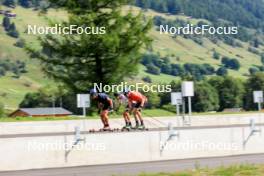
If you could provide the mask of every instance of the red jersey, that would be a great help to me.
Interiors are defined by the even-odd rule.
[[[146,97],[139,92],[131,91],[130,91],[127,96],[128,100],[131,102],[139,102],[146,101]]]

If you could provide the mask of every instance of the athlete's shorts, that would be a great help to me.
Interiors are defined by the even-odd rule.
[[[127,105],[125,109],[126,112],[129,112],[130,110],[129,105]]]
[[[138,103],[132,103],[132,108],[137,108],[138,104],[137,106]],[[129,108],[129,105],[127,105],[125,111],[128,112],[132,109]]]
[[[141,103],[143,102],[137,102],[133,104],[133,108],[140,108],[141,107]]]
[[[137,103],[132,103],[132,108],[140,108],[141,107],[141,103],[143,102],[135,102]],[[128,106],[127,104],[126,109],[125,111],[128,112],[132,109],[129,108],[129,104]]]
[[[105,103],[104,105],[103,103],[103,107],[102,110],[110,110],[111,106],[110,103]]]

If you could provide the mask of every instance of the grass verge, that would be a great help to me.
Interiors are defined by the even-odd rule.
[[[192,171],[186,171],[171,173],[155,173],[153,174],[143,173],[137,176],[263,176],[264,174],[264,166],[262,165],[252,165],[248,164],[246,165],[237,165],[226,167],[221,167],[214,169],[199,169]]]

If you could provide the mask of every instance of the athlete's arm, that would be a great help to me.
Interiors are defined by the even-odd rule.
[[[128,100],[128,105],[129,109],[132,109],[132,101],[130,100]]]
[[[147,100],[147,98],[146,97],[142,95],[142,99],[140,107],[141,106],[142,108]]]
[[[110,105],[111,109],[113,109],[113,101],[109,98],[107,98],[107,100]]]
[[[100,114],[101,112],[102,107],[101,103],[98,102],[98,106],[97,104],[98,108],[98,109],[97,113]]]
[[[141,107],[143,107],[145,103],[145,99],[144,98],[141,102],[140,108]]]

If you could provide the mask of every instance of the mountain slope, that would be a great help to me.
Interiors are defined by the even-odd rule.
[[[153,46],[156,53],[159,53],[163,56],[168,56],[171,58],[171,62],[181,64],[188,63],[201,64],[206,63],[210,64],[216,68],[221,67],[221,59],[217,60],[213,58],[213,51],[220,53],[221,57],[225,56],[238,59],[242,67],[237,71],[233,70],[229,70],[229,74],[236,77],[244,77],[249,74],[249,68],[257,66],[262,66],[261,57],[259,54],[251,53],[248,49],[252,45],[248,42],[238,41],[242,45],[239,47],[234,47],[227,44],[220,40],[217,44],[214,43],[207,38],[202,36],[203,45],[200,45],[193,41],[182,36],[178,36],[175,38],[165,34],[160,34],[159,31],[153,28],[150,34],[154,38]],[[145,10],[144,13],[146,16],[154,18],[156,16],[160,16],[163,18],[173,20],[177,19],[182,20],[188,21],[193,24],[195,24],[200,21],[205,19],[188,18],[187,16],[179,15],[172,15],[161,13],[156,12],[152,10]],[[264,51],[264,46],[262,45],[257,49],[260,53]],[[155,81],[157,76],[150,75]],[[136,11],[141,9],[134,8],[135,12]]]
[[[0,28],[0,60],[10,59],[10,60],[15,62],[17,60],[25,62],[26,66],[28,72],[22,75],[19,79],[15,78],[13,73],[7,72],[7,75],[3,77],[0,77],[0,101],[5,103],[7,108],[13,108],[18,106],[18,104],[23,98],[26,93],[29,92],[35,91],[44,85],[52,84],[52,81],[45,78],[38,61],[33,59],[29,59],[28,55],[24,49],[14,46],[17,40],[17,39],[8,36],[1,24]],[[17,18],[10,20],[15,23],[16,27],[20,34],[20,38],[25,39],[27,43],[36,43],[37,37],[25,34],[26,29],[28,24],[34,25],[35,24],[40,26],[42,25],[46,25],[47,21],[45,17],[39,15],[38,12],[34,11],[31,9],[26,9],[18,6],[14,9],[11,9],[13,13],[17,13]],[[57,11],[52,11],[47,15],[51,18],[58,15],[64,17],[66,13],[61,13]],[[3,15],[0,15],[0,20],[2,24]],[[9,9],[4,7],[1,9]]]
[[[153,39],[153,49],[155,53],[160,53],[161,56],[169,56],[171,63],[183,64],[188,63],[202,64],[205,63],[211,64],[215,68],[219,68],[221,65],[221,60],[213,59],[213,50],[217,51],[222,56],[226,56],[232,58],[237,58],[241,64],[241,69],[237,71],[229,70],[230,75],[242,78],[249,74],[248,71],[249,68],[262,65],[260,55],[248,51],[248,47],[251,46],[250,42],[245,42],[239,41],[242,46],[240,47],[233,47],[224,43],[223,41],[220,41],[216,44],[205,37],[201,39],[203,41],[203,45],[199,45],[191,39],[185,38],[181,36],[174,38],[168,35],[160,35],[155,26],[154,26],[150,33]],[[13,73],[9,73],[5,76],[0,78],[0,101],[5,103],[8,108],[16,108],[27,92],[32,92],[46,85],[51,85],[55,84],[51,80],[47,79],[41,71],[40,66],[38,61],[30,58],[23,49],[14,46],[16,40],[6,34],[2,26],[0,26],[0,60],[9,59],[14,61],[19,60],[24,61],[26,64],[28,72],[24,74],[18,79],[13,77]],[[14,9],[12,11],[17,14],[17,18],[10,20],[15,23],[19,32],[21,37],[25,39],[27,43],[36,44],[36,36],[30,36],[24,33],[27,25],[28,24],[41,26],[47,24],[47,20],[44,16],[40,16],[37,11],[36,11],[18,6]],[[149,18],[153,18],[156,16],[160,16],[168,20],[180,19],[191,23],[196,24],[200,21],[211,22],[201,18],[191,18],[183,14],[177,15],[169,15],[166,13],[162,13],[151,10],[144,10],[143,14]],[[150,76],[153,82],[169,82],[172,80],[179,79],[179,77],[164,74],[158,75],[153,75],[146,72],[146,68],[142,65],[137,76],[134,81],[143,79],[143,77]],[[65,12],[52,10],[48,14],[49,18],[63,19],[67,18],[67,14]],[[136,14],[143,9],[132,7]],[[264,48],[261,44],[258,49],[259,52],[263,52]],[[131,8],[127,6],[123,8],[125,11]],[[0,14],[0,21],[2,21],[3,16]]]

